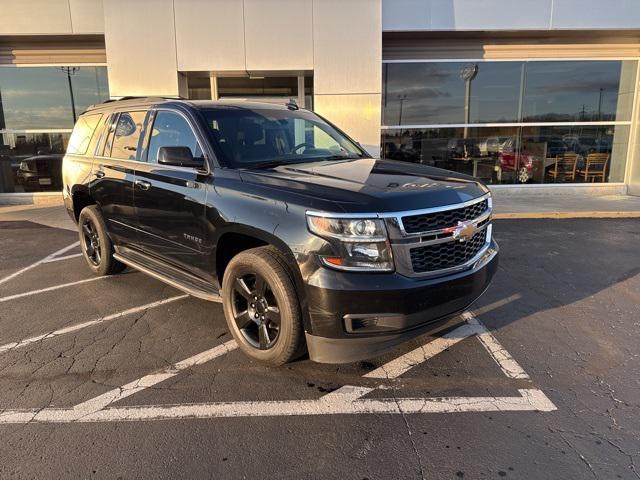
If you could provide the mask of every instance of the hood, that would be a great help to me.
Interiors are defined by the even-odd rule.
[[[365,212],[387,212],[411,210],[435,207],[464,202],[485,194],[489,190],[479,181],[471,177],[432,167],[404,162],[366,158],[340,161],[315,162],[282,166],[268,169],[255,169],[241,171],[242,180],[283,191],[334,203],[337,211],[341,210],[352,213]]]

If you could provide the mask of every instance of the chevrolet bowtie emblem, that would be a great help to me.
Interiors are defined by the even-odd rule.
[[[459,221],[457,226],[446,229],[447,232],[451,232],[453,239],[459,240],[461,242],[465,242],[473,238],[473,237],[477,231],[477,226],[471,221],[464,221],[466,222]]]

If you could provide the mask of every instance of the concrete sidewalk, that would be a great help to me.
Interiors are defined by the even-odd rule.
[[[493,191],[494,201],[494,218],[640,218],[640,197],[624,195],[613,195],[597,196],[585,194],[551,195],[515,195],[507,192]]]
[[[518,195],[494,191],[494,218],[498,219],[553,218],[640,218],[640,197],[621,195],[596,196],[575,194],[565,195]],[[0,207],[0,221],[28,221],[52,227],[73,230],[77,230],[62,205],[46,207],[36,206],[15,205]]]

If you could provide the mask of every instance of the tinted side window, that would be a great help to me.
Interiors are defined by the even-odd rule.
[[[94,114],[92,115],[84,115],[79,118],[72,132],[67,149],[67,153],[72,154],[82,155],[86,154],[89,145],[92,137],[103,114]]]
[[[146,114],[146,111],[136,111],[132,112],[121,112],[118,119],[113,137],[110,156],[117,159],[135,160],[139,141]]]
[[[203,154],[199,146],[195,135],[188,122],[180,115],[176,113],[167,111],[158,111],[153,126],[149,143],[147,161],[153,163],[157,163],[158,153],[160,147],[167,146],[182,146],[190,148],[192,154],[194,158],[202,157]]]

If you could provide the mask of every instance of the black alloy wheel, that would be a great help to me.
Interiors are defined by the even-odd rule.
[[[251,359],[273,366],[278,366],[293,360],[304,354],[306,350],[305,338],[300,304],[294,282],[293,272],[284,253],[273,246],[263,246],[240,252],[233,257],[224,271],[221,293],[226,322],[240,349]]]
[[[81,250],[89,268],[97,275],[109,275],[121,272],[126,266],[114,258],[114,248],[108,235],[104,219],[99,208],[95,205],[90,205],[83,208],[78,219],[78,230]]]
[[[233,290],[233,318],[239,330],[248,343],[261,350],[268,350],[275,345],[279,337],[281,321],[279,306],[272,290],[263,277],[255,272],[235,278]]]
[[[99,234],[96,227],[90,218],[85,218],[82,224],[83,246],[86,256],[90,263],[95,266],[99,266],[102,258],[100,240]]]

